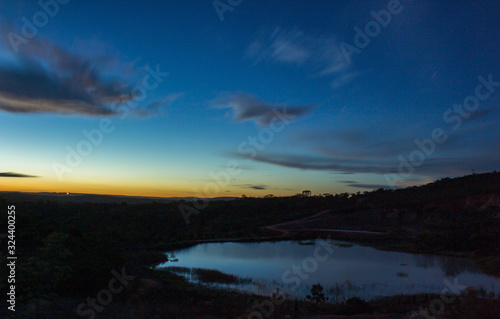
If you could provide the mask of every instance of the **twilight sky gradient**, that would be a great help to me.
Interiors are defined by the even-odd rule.
[[[415,185],[446,177],[500,169],[500,110],[500,3],[496,1],[419,0],[347,1],[229,1],[180,1],[154,1],[2,0],[0,11],[0,191],[67,192],[159,196],[190,196],[291,195],[309,188],[314,194],[363,191],[383,187]]]

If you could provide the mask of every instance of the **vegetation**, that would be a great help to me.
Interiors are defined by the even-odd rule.
[[[312,231],[299,232],[289,227],[289,234],[279,234],[264,227],[289,221],[303,219],[324,210],[330,210],[321,219],[305,221],[302,226],[309,229],[322,228],[380,231],[384,236],[357,233],[332,234],[339,239],[362,242],[384,249],[456,255],[471,258],[487,272],[499,276],[500,254],[500,221],[499,217],[500,173],[494,172],[451,179],[446,178],[424,186],[393,190],[378,189],[373,192],[313,195],[308,192],[289,197],[241,198],[229,201],[213,201],[197,215],[192,214],[188,225],[179,210],[179,204],[193,205],[189,202],[111,203],[89,203],[57,201],[53,197],[39,200],[27,195],[25,201],[13,202],[7,193],[0,197],[0,228],[7,229],[6,206],[15,204],[16,208],[16,253],[18,257],[16,293],[20,307],[16,313],[19,318],[29,317],[80,318],[74,311],[79,304],[109,285],[113,270],[124,269],[137,278],[121,293],[113,296],[113,302],[106,308],[107,318],[129,318],[130,311],[135,311],[142,318],[153,318],[157,315],[164,316],[195,317],[202,314],[214,317],[237,317],[247,312],[256,301],[266,300],[262,297],[252,296],[188,284],[182,277],[168,272],[151,270],[147,266],[167,260],[162,251],[183,248],[200,242],[224,239],[239,240],[279,240],[287,238],[311,239],[324,234]],[[287,301],[276,307],[273,317],[281,314],[302,315],[327,313],[350,314],[356,309],[383,313],[412,311],[431,301],[423,297],[396,297],[367,303],[356,299],[339,304],[327,303],[322,287],[319,283],[310,294],[310,301]],[[461,314],[463,318],[486,317],[499,306],[473,290],[447,308]],[[213,270],[193,270],[200,281],[224,283],[245,281]],[[2,280],[0,284],[2,291],[6,290],[6,281]],[[6,278],[6,269],[2,266],[0,276]],[[5,249],[1,255],[5,259]]]
[[[248,284],[253,281],[249,278],[244,278],[237,276],[229,274],[224,273],[220,271],[213,269],[192,268],[173,266],[171,266],[164,269],[168,271],[179,274],[191,275],[193,279],[203,283],[208,283],[231,284]]]
[[[328,301],[329,298],[325,296],[324,290],[323,286],[319,283],[314,285],[313,285],[311,289],[311,293],[310,295],[306,295],[306,299],[316,303],[320,303]]]

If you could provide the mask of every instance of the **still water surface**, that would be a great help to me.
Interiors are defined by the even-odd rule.
[[[373,248],[344,242],[315,240],[304,246],[295,241],[244,243],[207,243],[174,252],[178,262],[166,262],[158,266],[160,268],[172,266],[195,268],[215,269],[229,274],[252,278],[252,284],[233,286],[221,286],[268,296],[277,287],[290,298],[302,298],[308,293],[313,284],[321,283],[331,301],[340,301],[353,296],[357,296],[366,299],[399,294],[428,293],[440,293],[444,290],[456,292],[464,286],[482,287],[489,292],[500,293],[500,279],[483,274],[473,265],[465,259],[452,257],[382,251]]]

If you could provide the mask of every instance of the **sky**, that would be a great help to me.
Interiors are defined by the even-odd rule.
[[[256,0],[156,1],[1,0],[0,9],[0,191],[95,193],[163,197],[186,196],[201,197],[291,195],[310,189],[313,194],[353,192],[418,185],[442,178],[498,170],[500,161],[499,107],[500,99],[500,4],[496,1],[419,0],[349,1],[260,1]]]

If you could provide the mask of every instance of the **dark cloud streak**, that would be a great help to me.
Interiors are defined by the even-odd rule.
[[[368,189],[387,189],[389,188],[388,185],[378,184],[368,184],[360,183],[352,181],[342,181],[342,183],[349,184],[347,185],[355,188]]]
[[[256,190],[265,190],[269,187],[265,185],[257,185],[245,184],[247,185],[242,185],[242,187]]]
[[[239,122],[249,121],[254,121],[257,125],[264,126],[270,125],[274,119],[280,118],[292,121],[307,114],[313,110],[313,107],[309,106],[292,106],[284,104],[272,103],[261,101],[251,95],[239,92],[222,96],[213,103],[216,108],[228,108],[232,110],[234,119]]]
[[[39,176],[30,175],[18,173],[10,172],[2,172],[1,174],[0,172],[0,177],[5,177],[22,178],[38,178]]]
[[[67,115],[106,116],[118,115],[119,111],[115,106],[125,103],[134,103],[134,114],[144,116],[156,113],[159,108],[173,101],[171,96],[147,103],[142,106],[135,107],[134,84],[137,80],[138,71],[130,72],[128,67],[121,68],[129,74],[119,74],[123,71],[115,66],[123,64],[118,59],[111,56],[92,58],[85,58],[72,53],[48,41],[35,38],[24,45],[22,50],[7,63],[0,64],[0,110],[12,113],[53,113]],[[114,68],[119,69],[118,73],[109,71]]]

